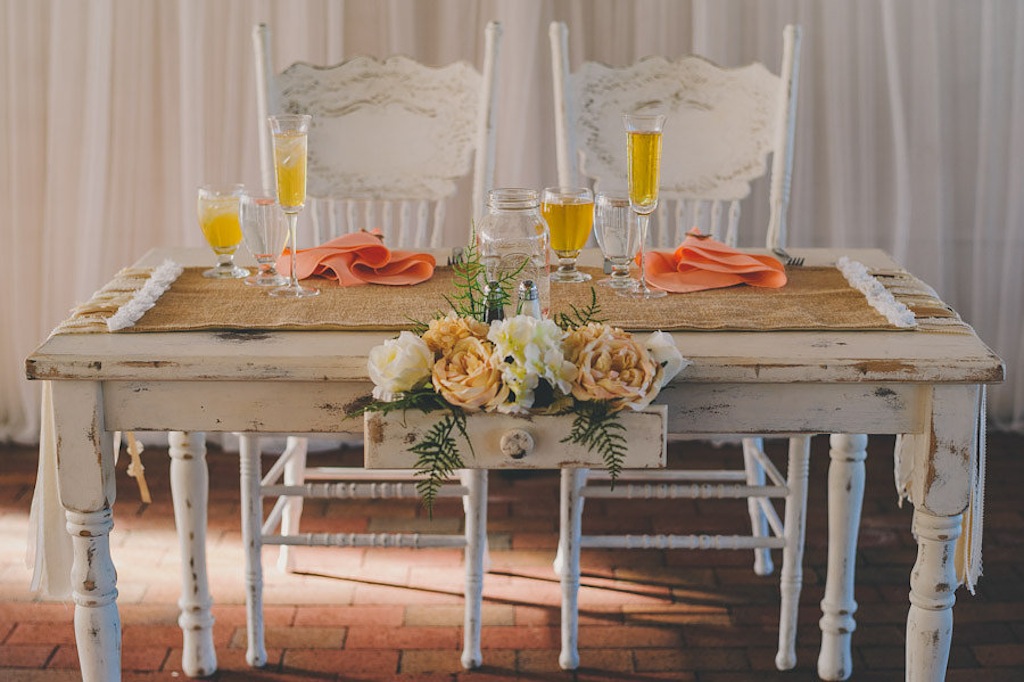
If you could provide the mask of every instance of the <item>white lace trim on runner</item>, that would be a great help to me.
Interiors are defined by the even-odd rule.
[[[886,318],[890,323],[899,328],[910,328],[916,326],[915,315],[905,304],[896,300],[892,293],[884,287],[879,280],[870,274],[865,266],[861,263],[842,255],[835,264],[847,280],[849,284],[864,294],[869,304]]]
[[[108,330],[112,332],[131,327],[141,318],[144,313],[154,306],[156,302],[171,285],[183,273],[183,266],[167,258],[161,265],[154,269],[146,283],[106,321]]]

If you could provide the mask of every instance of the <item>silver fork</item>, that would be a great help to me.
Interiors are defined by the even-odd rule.
[[[451,252],[451,253],[447,259],[447,265],[450,266],[457,264],[462,263],[464,259],[464,251],[462,247],[454,247]]]
[[[804,257],[798,257],[792,256],[781,247],[776,247],[771,250],[774,254],[784,261],[784,265],[790,267],[801,267],[805,261]]]

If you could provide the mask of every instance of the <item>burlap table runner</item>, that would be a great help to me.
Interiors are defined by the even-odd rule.
[[[128,332],[152,332],[221,329],[310,330],[401,330],[451,309],[445,297],[455,292],[451,268],[438,267],[432,280],[412,287],[367,286],[341,287],[332,281],[313,279],[304,282],[322,290],[319,297],[294,300],[269,297],[266,291],[231,280],[212,280],[201,277],[202,268],[188,268]],[[833,267],[806,267],[788,270],[789,284],[779,289],[738,286],[640,301],[621,297],[602,286],[552,283],[552,313],[567,312],[570,305],[581,307],[590,303],[591,289],[596,290],[602,318],[610,324],[632,330],[877,330],[896,329]],[[597,280],[605,277],[599,270],[586,268]]]

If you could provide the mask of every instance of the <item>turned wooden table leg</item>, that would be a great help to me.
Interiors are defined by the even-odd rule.
[[[112,508],[115,500],[115,485],[112,440],[104,425],[101,383],[95,382],[55,381],[52,390],[56,435],[60,497],[66,513],[66,528],[72,539],[73,563],[71,570],[72,597],[75,604],[74,622],[76,643],[83,682],[108,682],[121,680],[121,626],[117,606],[116,571],[110,555],[109,534],[113,526]]]
[[[857,606],[854,595],[855,557],[864,491],[867,435],[834,434],[830,436],[831,458],[828,483],[828,558],[825,594],[821,604],[823,615],[819,622],[822,638],[818,662],[818,675],[823,680],[847,680],[852,672],[851,636],[856,627],[854,616]]]
[[[170,432],[168,437],[171,462],[171,490],[182,564],[179,626],[183,633],[182,670],[191,677],[201,677],[213,674],[218,667],[213,641],[213,619],[207,573],[206,552],[207,507],[208,503],[208,472],[206,464],[205,433]]]
[[[465,532],[467,543],[465,553],[465,585],[464,648],[461,659],[464,668],[469,669],[478,667],[482,664],[481,641],[483,578],[487,541],[486,543],[488,483],[488,471],[484,469],[466,470],[462,478],[468,489],[468,502],[466,511]]]
[[[920,433],[903,437],[899,454],[902,463],[912,462],[912,476],[906,493],[914,504],[913,529],[918,545],[917,558],[910,577],[910,590],[906,637],[906,679],[915,682],[935,682],[945,679],[953,628],[953,611],[956,590],[960,583],[956,564],[957,546],[962,530],[963,512],[972,504],[972,480],[977,473],[979,413],[979,386],[966,385],[934,387],[925,404],[929,413],[929,420]]]
[[[572,468],[563,468],[561,472],[560,517],[560,529],[558,553],[562,596],[561,607],[561,650],[559,658],[559,666],[565,670],[575,670],[579,665],[578,642],[578,595],[580,584],[580,548],[583,499],[580,494],[588,473],[588,469]]]
[[[907,679],[937,681],[945,679],[953,626],[953,608],[958,582],[954,563],[955,545],[961,533],[962,514],[939,518],[915,508],[913,525],[918,544],[918,556],[911,575],[910,607],[907,623],[906,658]]]
[[[67,509],[67,529],[73,538],[74,561],[71,574],[73,600],[76,606],[74,617],[75,634],[83,680],[120,680],[121,630],[117,606],[116,571],[110,558],[109,545],[109,533],[113,526],[111,509],[107,508],[93,512],[79,513]]]

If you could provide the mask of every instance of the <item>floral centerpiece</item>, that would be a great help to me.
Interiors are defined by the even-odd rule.
[[[357,412],[406,410],[439,411],[440,416],[423,438],[408,449],[418,457],[414,467],[424,478],[416,484],[426,506],[430,509],[441,484],[464,465],[460,444],[473,448],[466,431],[466,414],[476,412],[571,414],[575,417],[567,440],[599,453],[613,478],[620,472],[627,445],[617,413],[623,409],[640,410],[650,405],[667,383],[687,364],[669,335],[657,330],[641,341],[628,332],[603,323],[593,292],[590,305],[546,320],[519,314],[485,324],[486,299],[482,282],[482,266],[470,246],[466,260],[453,266],[457,292],[449,301],[453,310],[370,350],[367,370],[375,388]]]

